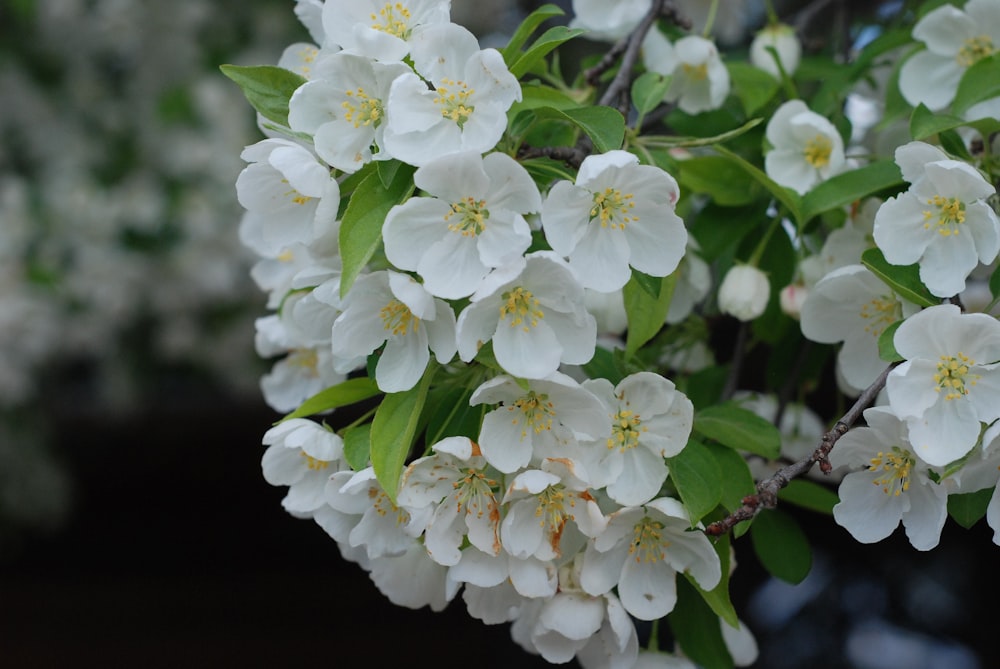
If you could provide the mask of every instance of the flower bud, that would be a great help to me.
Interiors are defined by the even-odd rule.
[[[754,66],[767,72],[779,79],[781,75],[772,53],[766,49],[772,46],[777,53],[782,66],[787,74],[791,75],[797,68],[801,57],[801,45],[793,28],[785,24],[771,24],[760,30],[756,35],[750,46],[750,59]]]
[[[794,283],[786,286],[780,291],[779,298],[781,310],[787,315],[795,320],[799,320],[803,304],[808,296],[808,288],[804,285],[800,283]]]
[[[755,319],[763,313],[767,305],[770,294],[770,285],[767,276],[758,268],[748,265],[735,265],[727,273],[719,289],[718,298],[719,307],[722,312],[733,316],[742,321],[749,321]]]

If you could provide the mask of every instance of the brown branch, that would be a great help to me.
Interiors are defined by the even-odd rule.
[[[649,31],[664,10],[665,0],[653,0],[650,9],[639,24],[626,39],[626,44],[618,71],[608,88],[596,104],[617,108],[627,119],[630,106],[629,90],[632,79],[632,71],[639,58],[642,44]],[[616,50],[619,45],[615,45],[612,51]]]
[[[720,536],[728,532],[739,523],[754,518],[761,510],[776,508],[778,500],[778,492],[788,485],[790,481],[806,473],[818,462],[822,471],[827,475],[832,469],[827,457],[838,440],[847,432],[873,402],[885,384],[888,374],[899,363],[893,363],[880,373],[878,377],[858,398],[854,404],[832,428],[822,436],[818,447],[809,457],[781,468],[770,477],[757,483],[757,493],[744,497],[742,506],[726,517],[707,526],[704,532],[711,536]]]
[[[558,147],[536,147],[524,146],[518,153],[518,159],[524,159],[542,157],[546,157],[564,162],[575,169],[579,168],[585,158],[589,155],[590,151],[581,146],[571,147],[566,146]]]

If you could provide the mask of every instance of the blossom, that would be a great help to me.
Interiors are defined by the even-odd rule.
[[[720,108],[730,92],[730,77],[715,45],[711,40],[695,35],[688,35],[672,43],[660,31],[651,29],[643,43],[643,61],[648,70],[673,77],[663,99],[668,102],[675,102],[682,111],[693,114]]]
[[[677,572],[690,574],[702,589],[711,591],[721,580],[721,564],[718,556],[705,534],[697,530],[691,531],[691,520],[680,502],[668,497],[660,497],[640,507],[630,506],[611,513],[606,530],[587,546],[579,581],[585,592],[595,595],[607,592],[616,586],[622,604],[627,612],[640,620],[657,620],[672,611],[676,603],[676,576]]]
[[[727,272],[719,288],[718,295],[718,304],[721,311],[731,315],[742,321],[750,321],[763,314],[770,298],[770,284],[766,274],[754,266],[748,265],[734,265]]]
[[[780,185],[788,187],[800,194],[804,194],[819,183],[842,171],[846,164],[842,138],[830,121],[824,117],[812,111],[800,100],[791,100],[784,103],[775,111],[766,128],[766,138],[773,148],[765,155],[765,173]]]
[[[801,57],[801,44],[792,27],[785,24],[771,24],[758,31],[751,42],[749,54],[751,62],[754,66],[767,72],[776,78],[781,78],[778,62],[786,74],[791,76],[797,68]],[[774,53],[770,52],[769,47],[774,49]]]
[[[996,363],[1000,360],[1000,324],[993,317],[983,314],[962,314],[956,305],[946,304],[930,307],[906,319],[899,327],[894,336],[895,349],[906,360],[890,372],[886,382],[889,405],[898,417],[906,422],[915,453],[931,466],[943,466],[967,454],[978,441],[982,422],[990,423],[1000,417],[1000,372]]]
[[[307,517],[325,504],[324,491],[329,476],[340,469],[339,463],[343,455],[343,441],[338,435],[314,422],[306,419],[291,419],[269,429],[263,437],[263,444],[269,446],[263,455],[261,463],[264,477],[269,484],[290,486],[288,492],[282,502],[283,507],[290,512]]]
[[[332,349],[335,356],[348,359],[370,354],[384,342],[385,346],[376,366],[375,377],[379,388],[385,392],[399,392],[412,388],[424,373],[432,350],[439,363],[448,362],[455,354],[455,319],[453,311],[444,301],[434,298],[419,284],[407,275],[385,270],[360,277],[345,298],[343,312],[332,325]]]
[[[921,103],[933,110],[941,110],[953,100],[964,71],[976,62],[995,53],[1000,41],[1000,8],[994,0],[969,0],[962,10],[950,4],[943,5],[929,12],[913,26],[912,36],[926,45],[926,50],[917,53],[905,61],[899,73],[899,89],[906,101],[914,107]]]
[[[390,210],[382,227],[387,259],[397,268],[417,272],[424,281],[424,288],[438,297],[453,299],[472,295],[491,269],[513,261],[522,255],[531,243],[530,229],[523,215],[539,211],[542,198],[527,171],[506,154],[492,153],[484,157],[474,151],[466,151],[429,161],[414,173],[414,183],[430,197],[414,197]]]
[[[919,550],[930,550],[937,545],[947,514],[947,492],[945,487],[930,478],[926,467],[910,445],[906,423],[898,418],[889,407],[872,407],[863,412],[867,427],[856,427],[841,438],[830,454],[830,462],[836,467],[862,468],[845,475],[839,489],[840,502],[833,508],[834,519],[860,543],[873,543],[888,537],[902,522],[912,545]]]
[[[911,142],[896,149],[895,158],[905,180],[912,184],[907,191],[884,202],[876,214],[873,234],[887,261],[898,266],[919,263],[921,280],[933,294],[943,297],[955,295],[964,289],[966,279],[979,262],[992,263],[1000,249],[1000,220],[984,199],[995,193],[995,188],[974,168],[963,162],[949,159],[940,149],[922,142]]]
[[[543,457],[565,455],[565,448],[578,439],[599,439],[610,433],[601,401],[571,378],[557,371],[544,379],[529,381],[527,390],[512,377],[505,375],[497,376],[485,382],[476,389],[470,399],[470,404],[500,404],[483,418],[479,439],[482,456],[501,472],[512,473]]]
[[[562,180],[551,189],[543,204],[541,213],[543,230],[553,250],[566,258],[584,287],[608,293],[623,287],[631,276],[630,266],[653,276],[666,276],[676,268],[686,249],[687,235],[683,222],[673,210],[679,194],[674,178],[658,167],[639,164],[637,156],[625,151],[615,150],[604,154],[588,156],[581,164],[575,184]]]
[[[644,503],[657,495],[668,474],[668,468],[663,458],[674,457],[686,446],[693,422],[693,404],[670,380],[652,372],[639,372],[628,376],[615,387],[607,379],[589,379],[582,385],[597,396],[604,405],[606,419],[610,420],[611,434],[604,443],[594,445],[605,452],[593,474],[595,485],[606,485],[606,493],[621,505],[634,505]]]
[[[410,52],[411,42],[426,26],[448,23],[450,18],[450,0],[326,0],[322,13],[322,25],[327,45],[333,44],[369,58],[385,62],[400,61]]]
[[[843,342],[837,356],[837,365],[846,382],[859,392],[870,385],[885,366],[879,355],[878,338],[885,329],[901,319],[917,312],[919,307],[899,297],[878,278],[862,265],[849,265],[829,273],[815,285],[802,307],[800,324],[803,334],[812,341],[829,344]]]
[[[480,49],[475,36],[460,26],[448,23],[426,27],[413,41],[411,54],[417,73],[404,74],[392,81],[387,106],[388,119],[384,137],[385,147],[391,155],[408,164],[420,166],[442,155],[464,151],[486,152],[494,147],[507,127],[506,113],[514,101],[522,99],[520,85],[508,69],[500,53],[494,49]],[[430,81],[432,90],[422,77]]]
[[[292,130],[313,136],[313,142],[316,154],[334,168],[347,172],[354,172],[372,159],[383,160],[393,158],[384,149],[385,103],[391,85],[395,78],[412,70],[402,63],[378,63],[364,57],[344,52],[339,52],[318,60],[311,70],[311,80],[296,89],[289,101],[288,125]]]
[[[537,251],[495,270],[486,277],[466,308],[459,315],[457,325],[458,354],[463,361],[471,361],[485,342],[492,340],[495,357],[503,369],[513,376],[532,379],[543,378],[555,372],[560,364],[584,364],[592,358],[596,344],[596,320],[584,308],[584,292],[566,263],[550,251]]]
[[[607,41],[615,41],[631,32],[648,12],[651,6],[651,0],[572,0],[573,15],[569,28],[586,29],[588,38]]]

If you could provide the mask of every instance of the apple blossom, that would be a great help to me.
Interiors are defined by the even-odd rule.
[[[841,172],[846,166],[843,141],[837,130],[828,119],[810,110],[803,101],[795,99],[784,103],[774,112],[766,127],[766,137],[772,148],[765,156],[765,173],[778,184],[791,188],[801,195],[807,192],[817,184]]]
[[[770,24],[757,32],[751,43],[749,53],[751,62],[754,66],[767,72],[776,78],[780,78],[782,69],[789,77],[794,73],[798,66],[801,56],[801,44],[792,27],[785,24]],[[773,47],[774,53],[768,49]]]
[[[643,44],[643,60],[648,70],[673,77],[663,99],[668,102],[675,102],[682,111],[693,114],[720,108],[730,92],[730,79],[728,71],[722,61],[717,48],[711,40],[695,35],[688,35],[672,43],[660,32],[654,29],[649,32]]]
[[[766,274],[754,266],[748,265],[735,265],[728,270],[718,290],[718,303],[721,311],[733,316],[742,321],[750,321],[760,316],[765,310],[770,298],[770,284]]]

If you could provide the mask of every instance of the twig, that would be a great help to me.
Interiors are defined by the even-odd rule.
[[[639,57],[642,44],[650,29],[664,10],[665,0],[653,0],[649,10],[640,23],[626,39],[626,44],[619,69],[608,88],[597,103],[598,105],[616,107],[627,119],[630,105],[628,94],[633,69]],[[616,44],[613,51],[619,46]]]
[[[832,428],[822,436],[818,447],[809,457],[781,468],[770,477],[757,483],[757,493],[744,497],[742,506],[726,517],[707,526],[704,532],[711,536],[720,536],[728,532],[739,523],[754,518],[761,510],[775,508],[778,501],[778,492],[792,480],[808,472],[818,462],[821,470],[827,474],[833,469],[827,457],[836,443],[862,415],[864,410],[870,406],[884,386],[888,374],[899,363],[893,363],[884,370],[872,384],[858,398],[854,404]]]
[[[590,152],[587,147],[580,146],[572,147],[565,146],[557,147],[534,147],[526,146],[518,154],[518,158],[523,159],[541,157],[547,157],[564,162],[574,168],[578,170],[584,159],[588,156]]]

